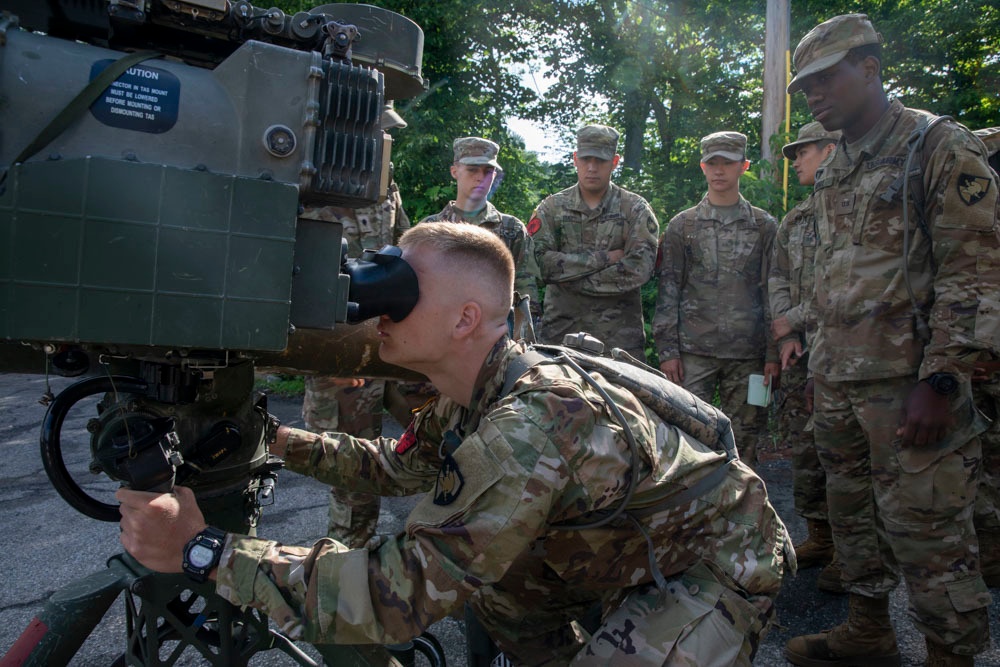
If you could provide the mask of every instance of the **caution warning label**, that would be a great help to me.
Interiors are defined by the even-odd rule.
[[[131,67],[109,86],[91,107],[91,112],[96,119],[108,126],[157,134],[170,130],[178,119],[180,81],[173,73],[162,69],[139,64]],[[110,58],[93,63],[90,75],[91,81],[95,78],[114,61]]]

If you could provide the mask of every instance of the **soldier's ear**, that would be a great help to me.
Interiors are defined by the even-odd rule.
[[[881,66],[879,59],[873,56],[868,56],[862,61],[861,65],[863,69],[865,80],[870,82],[873,81],[880,80]]]
[[[482,307],[477,301],[469,300],[462,304],[458,317],[453,330],[453,337],[457,339],[466,339],[476,332],[483,319],[483,312]]]

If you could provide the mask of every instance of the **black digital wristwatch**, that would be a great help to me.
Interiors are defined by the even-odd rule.
[[[209,525],[188,542],[184,550],[182,567],[185,574],[193,580],[200,583],[206,581],[210,572],[218,565],[224,547],[226,536],[226,532]]]
[[[957,379],[953,374],[947,373],[933,373],[925,380],[936,393],[945,396],[950,396],[954,394],[958,391],[960,385]]]

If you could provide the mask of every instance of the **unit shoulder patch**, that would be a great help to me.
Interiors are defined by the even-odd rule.
[[[969,206],[976,204],[985,197],[989,189],[991,182],[989,178],[963,173],[957,178],[957,189],[959,196],[964,203]]]

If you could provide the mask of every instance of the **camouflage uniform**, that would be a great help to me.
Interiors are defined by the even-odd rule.
[[[303,406],[303,418],[307,428],[316,431],[340,431],[366,438],[375,438],[381,434],[383,406],[388,406],[394,394],[404,396],[410,407],[418,407],[429,398],[420,391],[421,384],[409,385],[369,379],[360,387],[337,386],[334,378],[326,376],[306,376]],[[348,240],[348,256],[358,257],[364,249],[377,249],[396,242],[401,234],[410,227],[410,221],[403,208],[398,186],[392,180],[385,202],[357,209],[330,206],[307,209],[302,218],[341,222],[344,238]],[[380,505],[378,496],[331,487],[328,534],[351,546],[361,546],[375,533]],[[395,410],[393,414],[403,424],[410,422],[406,411]]]
[[[493,204],[487,201],[484,209],[470,217],[463,211],[457,207],[455,201],[450,201],[440,213],[428,216],[419,222],[450,222],[475,224],[496,234],[510,250],[515,262],[515,279],[514,288],[520,295],[529,297],[531,311],[534,317],[540,316],[541,308],[536,281],[531,239],[527,234],[524,223],[516,217],[499,212]]]
[[[404,532],[354,551],[326,538],[309,547],[290,547],[257,538],[230,536],[218,568],[217,593],[234,603],[262,609],[290,636],[320,643],[388,643],[408,640],[469,600],[510,659],[517,664],[618,664],[734,664],[747,666],[770,617],[780,584],[787,536],[759,478],[738,460],[726,466],[726,457],[673,425],[664,423],[630,393],[599,379],[633,431],[642,457],[634,499],[654,498],[650,513],[589,530],[559,530],[556,525],[592,520],[594,511],[616,507],[626,494],[632,462],[619,425],[609,418],[601,395],[565,364],[541,364],[520,376],[506,396],[501,393],[510,363],[524,352],[523,345],[502,337],[486,357],[467,409],[444,397],[421,412],[399,442],[290,431],[286,459],[289,468],[328,483],[394,495],[428,492],[409,516]],[[604,605],[603,626],[591,637],[573,621],[596,602]],[[656,504],[679,489],[689,488],[715,471],[721,481],[676,503]],[[667,580],[664,594],[655,587],[650,558]]]
[[[982,276],[994,271],[1000,250],[996,227],[997,183],[988,170],[981,143],[958,125],[940,124],[928,135],[922,173],[930,238],[917,223],[918,211],[891,188],[901,179],[910,133],[933,116],[893,101],[875,126],[855,144],[840,143],[830,162],[817,175],[816,190],[820,245],[817,251],[815,301],[818,330],[809,365],[816,378],[815,439],[821,462],[827,471],[830,520],[847,589],[870,598],[884,598],[903,574],[916,624],[932,644],[968,656],[983,650],[988,643],[987,606],[990,598],[979,572],[979,554],[972,520],[983,423],[972,408],[969,380],[973,361],[996,342],[998,304],[994,290],[983,284]],[[933,448],[901,448],[895,432],[904,402],[915,383],[938,372],[958,377],[963,389],[952,398],[953,432]],[[917,303],[930,324],[931,340],[925,343],[918,338],[904,279],[902,261],[908,261],[910,281]],[[911,245],[909,257],[902,257],[903,205],[909,206]]]
[[[560,345],[565,334],[586,331],[601,340],[608,350],[619,346],[637,359],[645,360],[645,336],[640,289],[652,275],[659,229],[656,217],[646,200],[611,183],[597,209],[590,209],[581,196],[578,184],[544,199],[533,213],[529,226],[541,279],[546,288],[540,335],[542,341]],[[616,263],[609,262],[608,251],[624,250],[624,257]]]
[[[980,436],[982,444],[983,460],[980,482],[977,495],[974,521],[977,533],[982,543],[984,534],[995,549],[995,553],[990,554],[994,560],[1000,556],[1000,489],[1000,382],[995,375],[991,381],[973,384],[973,395],[977,408],[991,421],[989,429]],[[999,569],[1000,563],[983,563],[993,570]],[[987,581],[994,581],[997,575],[992,572]]]
[[[991,587],[1000,586],[1000,376],[995,371],[989,381],[973,383],[973,394],[977,407],[992,421],[989,430],[981,435],[983,458],[982,474],[978,489],[974,522],[982,553],[984,578]],[[979,129],[974,132],[985,144],[989,155],[989,164],[995,171],[1000,172],[1000,127]],[[997,279],[991,281],[992,289],[1000,289]]]
[[[709,202],[707,195],[698,205],[682,212],[671,220],[660,242],[659,286],[653,330],[661,362],[681,358],[685,376],[684,387],[710,403],[718,386],[723,411],[731,418],[741,456],[749,465],[754,465],[757,439],[766,431],[766,411],[747,403],[748,375],[762,371],[765,362],[778,362],[777,349],[770,336],[766,284],[776,229],[775,219],[764,211],[751,205],[741,196],[734,213],[727,216]]]
[[[814,209],[815,195],[811,193],[808,198],[791,209],[782,221],[777,232],[768,281],[769,302],[773,321],[785,316],[796,335],[807,348],[806,333],[809,328],[808,304],[813,290],[815,266],[814,259],[819,237]],[[807,374],[807,356],[781,373],[781,389],[775,395],[776,416],[780,441],[791,444],[795,509],[803,518],[827,521],[826,477],[817,455],[805,402],[805,387]]]

